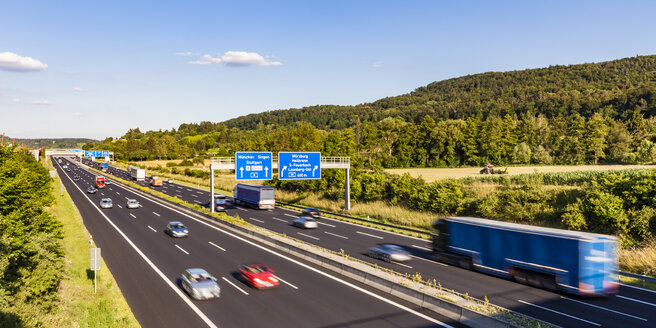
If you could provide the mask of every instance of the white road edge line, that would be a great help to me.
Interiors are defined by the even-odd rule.
[[[91,200],[78,186],[74,184],[76,187],[82,194],[106,220],[128,243],[161,278],[205,323],[212,328],[218,328],[218,326],[211,321],[202,311],[189,300],[187,296],[183,294],[181,290],[168,279],[163,273],[121,230],[97,207],[95,205]],[[64,172],[68,179],[72,181],[70,177]],[[62,167],[57,163],[60,168]]]
[[[345,239],[350,239],[347,237],[343,236],[333,233],[325,231],[324,232],[324,233],[338,237]]]
[[[532,306],[548,311],[558,314],[568,317],[578,320],[597,326],[601,326],[601,324],[600,324],[583,319],[567,314],[554,310],[544,307],[520,300],[517,301],[519,302],[528,305]]]
[[[297,234],[310,238],[317,240],[321,240],[319,238],[312,236],[299,232],[297,232]]]
[[[412,267],[408,265],[397,262],[392,262],[395,264],[399,265],[412,269]]]
[[[178,245],[177,244],[173,245],[183,252],[188,255],[189,255],[189,253]]]
[[[647,319],[639,317],[625,313],[610,309],[596,305],[591,304],[581,301],[561,296],[561,299],[569,300],[570,301],[585,305],[603,310],[622,315],[630,317],[635,319],[644,321],[648,321]]]
[[[287,223],[289,222],[287,221],[276,217],[272,217],[273,219]]]
[[[356,231],[356,233],[372,237],[380,239],[385,239],[382,237],[378,236],[362,232],[358,231]]]
[[[425,247],[419,246],[413,244],[412,246],[411,244],[412,247],[425,250],[427,251],[431,251],[433,250]]]
[[[248,293],[240,288],[230,281],[224,277],[222,277],[222,279],[246,295],[250,295]]]
[[[294,289],[298,289],[298,287],[286,281],[275,275],[274,276],[274,277],[286,284],[294,288]]]
[[[157,232],[157,230],[156,230],[149,225],[147,227],[153,231],[153,232]]]
[[[318,224],[320,224],[328,226],[335,228],[336,226],[334,225],[321,222],[317,221]]]
[[[249,218],[249,219],[263,223],[264,223],[264,221],[250,217]]]
[[[643,291],[647,292],[656,293],[656,291],[643,288],[635,286],[622,283],[618,283],[623,286],[637,289]]]
[[[637,302],[648,305],[656,307],[656,304],[647,302],[645,301],[635,299],[619,295],[614,296],[620,298],[625,299],[631,301]]]
[[[370,296],[390,305],[412,314],[425,320],[444,327],[447,328],[454,328],[454,327],[403,305],[360,287],[333,275],[310,266],[285,255],[227,231],[202,220],[180,211],[165,204],[153,198],[154,196],[143,194],[142,197],[152,202],[193,220],[210,228],[221,232],[241,241],[293,263],[327,278],[333,280],[346,286]],[[125,187],[119,186],[126,190],[128,189]]]
[[[409,255],[412,257],[429,262],[429,263],[442,265],[443,266],[447,267],[450,265],[441,262],[435,261],[428,259],[420,257],[413,255]]]
[[[218,248],[223,251],[227,251],[225,249],[217,245],[210,241],[208,243],[217,248]]]

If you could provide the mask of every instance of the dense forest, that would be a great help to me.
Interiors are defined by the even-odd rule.
[[[327,156],[350,156],[355,167],[449,167],[486,164],[547,164],[650,163],[656,161],[656,146],[653,141],[656,131],[656,56],[640,56],[603,63],[552,67],[509,72],[476,74],[432,83],[409,94],[381,99],[376,102],[354,106],[316,106],[247,115],[220,123],[205,122],[180,125],[177,130],[142,132],[138,129],[130,129],[123,137],[85,145],[84,149],[106,149],[114,151],[117,159],[131,160],[189,158],[201,155],[230,156],[236,151],[260,150],[279,151],[295,150],[320,151]]]

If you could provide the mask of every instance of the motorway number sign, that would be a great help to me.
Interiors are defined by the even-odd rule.
[[[236,152],[235,157],[235,172],[236,180],[267,180],[272,179],[272,152]]]
[[[278,152],[278,165],[279,179],[283,180],[321,179],[321,152]]]
[[[95,271],[99,271],[101,266],[101,249],[99,248],[91,248],[90,253],[91,257],[91,265],[90,270]]]

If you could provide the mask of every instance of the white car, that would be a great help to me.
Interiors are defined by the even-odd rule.
[[[293,225],[296,226],[307,229],[314,229],[318,228],[318,224],[316,220],[314,218],[306,216],[303,216],[299,217],[293,221]]]
[[[105,209],[110,208],[114,207],[113,206],[112,200],[109,198],[103,198],[100,203],[100,207]]]
[[[135,199],[128,199],[127,202],[126,207],[130,209],[133,209],[141,207],[140,203]]]

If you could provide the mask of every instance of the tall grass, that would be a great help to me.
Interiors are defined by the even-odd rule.
[[[643,247],[627,249],[622,249],[619,251],[620,263],[620,270],[651,276],[656,276],[656,240],[652,240]]]

